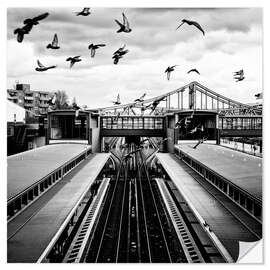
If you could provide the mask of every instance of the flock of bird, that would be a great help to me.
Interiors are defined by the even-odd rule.
[[[41,20],[46,19],[49,15],[48,11],[33,18],[28,18],[23,21],[24,25],[23,27],[14,30],[14,34],[17,35],[17,41],[21,43],[23,40],[25,35],[30,33],[33,27],[39,24]],[[130,27],[129,21],[124,13],[122,13],[122,22],[116,19],[114,20],[120,28],[115,32],[120,33],[129,33],[133,30]],[[119,60],[130,51],[125,49],[126,45],[124,45],[114,52],[112,58],[114,64],[118,64]],[[184,24],[191,26],[193,26],[202,32],[203,36],[205,36],[205,32],[199,23],[191,20],[183,19],[176,29],[177,30]],[[106,44],[95,44],[91,43],[88,47],[90,51],[90,56],[93,58],[96,54],[96,50],[102,47],[106,47]],[[52,42],[48,44],[46,48],[49,49],[56,50],[60,49],[58,42],[58,37],[55,33]],[[43,72],[57,67],[56,65],[46,66],[42,64],[38,59],[37,61],[38,66],[35,70],[39,72]],[[74,64],[82,61],[81,56],[77,56],[69,57],[65,60],[70,63],[70,68],[74,67]],[[233,73],[233,77],[237,82],[241,81],[245,79],[243,69],[242,69]],[[142,110],[150,108],[154,111],[157,106],[165,97],[155,100],[153,103],[146,106],[142,106]],[[90,8],[86,7],[81,11],[76,13],[76,16],[87,16],[91,15]],[[174,65],[172,66],[168,66],[165,72],[167,75],[167,80],[170,80],[171,74],[175,69],[179,65]],[[193,72],[199,74],[200,76],[200,72],[195,68],[191,68],[187,73],[188,74]],[[134,102],[143,102],[146,93],[138,99],[134,100]],[[121,105],[119,94],[116,101],[112,103],[115,105]]]
[[[24,26],[20,28],[14,29],[14,34],[17,35],[17,40],[20,44],[23,40],[25,34],[29,34],[32,29],[34,25],[38,25],[40,21],[48,17],[49,13],[47,12],[31,19],[29,18],[23,21]],[[122,23],[115,19],[115,22],[121,27],[117,31],[117,33],[123,32],[128,33],[133,30],[130,28],[128,20],[124,13],[122,13],[123,19]],[[124,55],[130,51],[124,49],[126,45],[123,46],[113,53],[112,59],[114,64],[117,64]],[[105,44],[95,44],[91,43],[88,47],[91,57],[95,57],[96,50],[107,45]],[[58,37],[55,33],[52,42],[48,44],[46,48],[55,50],[60,49],[58,42]],[[38,59],[37,61],[38,67],[34,70],[41,72],[58,67],[56,65],[48,66],[43,65]],[[82,61],[81,56],[75,56],[73,57],[67,57],[66,61],[70,62],[70,68],[72,68],[75,63]],[[76,16],[89,16],[91,13],[89,8],[83,8],[83,10],[79,12],[76,12]]]
[[[31,19],[31,18],[24,20],[24,27],[15,29],[13,33],[17,35],[17,41],[22,42],[25,34],[29,34],[32,29],[34,25],[38,25],[40,21],[48,17],[50,13],[46,12],[38,16]],[[125,33],[129,33],[133,30],[130,27],[129,21],[124,13],[122,13],[122,22],[116,19],[114,20],[120,28],[115,32],[119,33],[123,32]],[[126,45],[123,46],[113,53],[112,59],[114,64],[118,64],[120,58],[124,58],[122,57],[130,51],[124,48]],[[205,35],[204,31],[198,22],[185,19],[183,19],[180,25],[175,29],[177,30],[185,23],[191,26],[195,26],[197,28]],[[95,57],[96,50],[102,47],[106,46],[106,44],[95,44],[91,43],[88,47],[91,57]],[[58,37],[55,33],[52,42],[48,44],[46,48],[55,50],[60,49],[58,42]],[[43,72],[57,67],[56,65],[48,66],[43,65],[38,59],[37,62],[38,66],[35,71]],[[82,61],[78,55],[73,57],[67,57],[66,61],[70,62],[70,68],[72,68],[75,63]],[[80,12],[75,12],[76,16],[87,16],[91,15],[90,8],[86,7]],[[167,78],[169,81],[171,73],[177,65],[173,65],[175,66],[170,66],[166,69],[165,73],[167,73]],[[192,69],[187,73],[194,72],[200,75],[197,69]]]

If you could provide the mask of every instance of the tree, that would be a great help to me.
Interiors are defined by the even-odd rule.
[[[68,100],[68,96],[65,91],[61,91],[59,90],[55,93],[56,97],[55,104],[55,109],[59,110],[60,109],[68,109],[69,107]]]

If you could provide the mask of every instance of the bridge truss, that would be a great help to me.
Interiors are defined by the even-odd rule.
[[[189,110],[200,111],[204,110],[216,112],[221,116],[236,116],[241,115],[243,116],[262,115],[262,106],[251,106],[226,97],[206,87],[195,81],[182,87],[162,95],[152,98],[146,99],[140,102],[133,102],[121,105],[105,107],[96,109],[101,116],[143,115],[165,115],[169,113],[174,113]]]

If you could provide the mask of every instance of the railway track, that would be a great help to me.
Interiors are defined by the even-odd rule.
[[[179,212],[174,204],[170,195],[163,184],[156,181],[155,177],[150,177],[146,163],[149,153],[143,153],[144,150],[137,148],[135,144],[131,144],[119,152],[118,158],[120,162],[119,168],[116,176],[111,178],[109,183],[104,190],[101,202],[92,202],[99,206],[99,213],[95,214],[91,207],[89,208],[90,218],[85,217],[86,225],[82,223],[81,228],[85,237],[82,239],[78,231],[78,238],[83,244],[79,247],[75,242],[76,236],[71,246],[75,247],[75,251],[70,250],[71,259],[66,256],[65,262],[110,263],[165,263],[188,262],[203,262],[202,257],[193,239],[183,221],[179,222],[181,218]],[[152,146],[150,155],[156,151]],[[94,215],[96,219],[95,222],[90,220]],[[132,151],[133,155],[129,155]]]
[[[161,201],[161,196],[158,192],[155,181],[150,180],[145,162],[145,156],[140,149],[127,159],[124,154],[135,150],[136,146],[132,143],[128,149],[123,150],[119,170],[115,179],[111,181],[106,200],[103,204],[101,213],[98,220],[91,238],[88,239],[87,250],[81,253],[85,256],[80,261],[88,262],[111,263],[115,262],[122,263],[128,262],[157,263],[187,262],[185,254],[177,237],[176,233],[168,215]]]

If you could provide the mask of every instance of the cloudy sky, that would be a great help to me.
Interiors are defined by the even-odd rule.
[[[146,91],[148,98],[156,96],[173,90],[195,80],[219,93],[242,102],[256,102],[254,94],[262,91],[262,12],[261,8],[189,9],[139,8],[91,8],[91,15],[86,17],[76,16],[74,12],[78,11],[82,8],[38,8],[9,8],[7,16],[7,87],[12,88],[16,81],[31,84],[31,89],[48,91],[65,90],[71,99],[75,96],[79,105],[87,105],[92,108],[110,105],[119,92],[122,102],[130,102]],[[24,19],[34,17],[45,12],[50,12],[49,16],[32,29],[31,34],[25,35],[23,43],[17,43],[13,30],[23,26]],[[122,20],[122,11],[128,18],[132,29],[132,33],[116,33],[118,27],[114,19]],[[193,26],[184,25],[176,31],[174,31],[182,19],[197,20],[206,32],[205,36]],[[118,65],[113,64],[112,53],[125,44],[129,52],[120,60]],[[88,48],[89,43],[105,43],[106,47],[97,50],[95,58],[91,58]],[[35,71],[37,58],[45,65],[57,65],[56,69],[40,72]],[[52,41],[54,33],[58,34],[60,50],[49,50],[45,47]],[[246,80],[236,83],[233,79],[233,72],[244,68]],[[71,70],[65,58],[81,54],[82,62],[76,63]],[[179,65],[171,75],[171,81],[167,80],[164,72],[167,67],[175,64]],[[186,74],[190,68],[196,68],[200,71],[201,76],[194,73]]]

